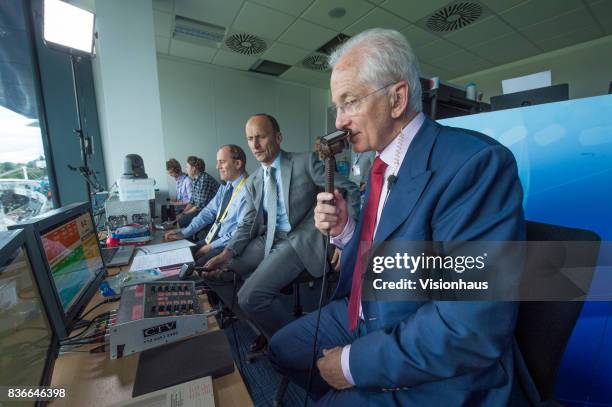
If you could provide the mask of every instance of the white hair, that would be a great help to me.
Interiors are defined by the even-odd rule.
[[[409,110],[419,113],[422,109],[422,93],[420,81],[420,71],[418,61],[407,39],[397,31],[388,29],[376,28],[365,31],[350,39],[333,51],[328,60],[328,64],[333,69],[337,62],[349,51],[358,48],[362,56],[359,69],[359,80],[378,88],[404,80],[409,84]]]

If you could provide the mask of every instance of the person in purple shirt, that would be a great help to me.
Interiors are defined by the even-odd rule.
[[[176,183],[176,203],[186,204],[190,201],[191,197],[192,185],[192,181],[187,174],[183,173],[179,161],[174,158],[172,158],[166,161],[166,166],[167,174],[175,179]]]

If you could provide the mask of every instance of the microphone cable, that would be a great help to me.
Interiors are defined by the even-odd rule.
[[[315,329],[312,352],[312,358],[309,370],[305,399],[304,400],[304,407],[307,407],[308,403],[308,398],[311,389],[314,366],[316,362],[318,334],[320,324],[321,308],[322,310],[323,299],[326,287],[329,262],[327,258],[329,247],[330,236],[328,234],[323,236],[325,240],[324,247],[324,261],[322,283],[320,296],[318,305]]]
[[[312,358],[309,370],[306,392],[304,403],[304,407],[307,407],[308,403],[308,396],[310,392],[312,384],[312,379],[315,362],[316,364],[318,334],[319,330],[321,310],[323,302],[323,298],[326,286],[328,269],[329,263],[327,259],[327,255],[329,248],[329,243],[330,237],[328,233],[327,235],[324,235],[325,241],[324,260],[325,262],[323,268],[323,278],[320,297],[318,305],[314,336],[312,354]],[[384,202],[386,203],[392,188],[397,181],[398,177],[392,174],[387,177],[388,187]]]

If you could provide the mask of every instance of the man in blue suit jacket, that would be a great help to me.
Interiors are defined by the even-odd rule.
[[[524,217],[522,207],[522,192],[515,161],[509,150],[490,138],[475,132],[442,126],[421,114],[421,93],[417,61],[406,39],[396,31],[374,28],[351,39],[330,56],[332,99],[337,109],[336,127],[350,130],[353,149],[358,152],[375,150],[377,154],[366,190],[367,200],[356,225],[347,215],[346,202],[335,192],[336,206],[327,204],[333,194],[319,193],[314,222],[319,230],[330,235],[332,242],[343,248],[340,279],[333,301],[322,309],[317,351],[317,362],[310,395],[322,405],[486,406],[522,405],[524,398],[514,376],[515,347],[513,337],[518,305],[512,302],[494,301],[367,301],[361,295],[362,289],[354,275],[362,241],[373,241],[373,245],[385,241],[524,241]],[[306,386],[317,315],[312,313],[282,328],[271,340],[270,355],[276,367],[299,385]],[[521,276],[518,265],[506,278],[513,283]]]

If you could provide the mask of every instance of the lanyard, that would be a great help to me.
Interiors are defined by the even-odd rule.
[[[231,205],[237,194],[249,176],[245,175],[232,194],[232,195],[222,215],[219,218],[219,213],[217,213],[217,218],[216,216],[215,222],[223,223],[228,213],[228,211]]]

